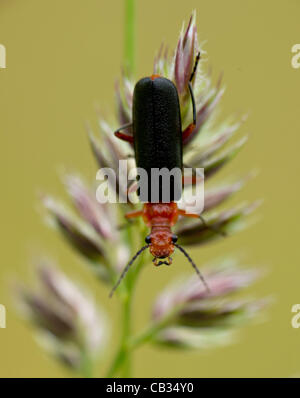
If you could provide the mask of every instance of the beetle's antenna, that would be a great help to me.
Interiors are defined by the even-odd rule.
[[[133,257],[123,270],[118,280],[112,289],[109,295],[110,299],[117,288],[125,276],[128,271],[130,267],[136,259],[143,251],[149,247],[149,245],[146,245],[142,247]]]
[[[185,256],[191,264],[192,266],[195,270],[200,279],[204,285],[208,293],[212,292],[211,291],[204,277],[198,268],[189,255],[185,250],[184,248],[179,245],[175,243],[174,242],[174,246],[176,246]]]
[[[195,61],[194,67],[189,80],[190,82],[192,81],[196,71],[198,64],[198,63],[200,59],[200,50],[197,54]]]

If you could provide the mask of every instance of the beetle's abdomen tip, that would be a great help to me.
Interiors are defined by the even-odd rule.
[[[156,79],[162,77],[158,74],[154,74],[150,76],[151,80],[154,81]]]

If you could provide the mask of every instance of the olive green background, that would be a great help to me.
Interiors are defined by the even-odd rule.
[[[274,300],[261,323],[244,327],[234,345],[203,352],[172,351],[150,347],[142,348],[135,354],[135,376],[196,377],[288,377],[300,375],[300,330],[291,327],[291,305],[300,302],[299,235],[299,93],[300,71],[291,67],[291,46],[300,42],[299,18],[300,2],[296,0],[281,1],[195,0],[137,0],[137,78],[152,73],[153,56],[163,40],[175,47],[183,19],[187,21],[192,10],[197,9],[197,21],[200,41],[206,40],[207,64],[213,67],[214,77],[223,70],[226,89],[221,116],[236,112],[249,112],[249,118],[241,131],[250,133],[250,140],[238,157],[222,172],[221,177],[242,175],[255,168],[261,172],[237,197],[240,201],[264,197],[264,204],[258,211],[251,228],[217,244],[191,251],[199,264],[233,253],[241,257],[245,264],[255,265],[268,270],[264,278],[249,289],[249,294],[257,297],[272,296]],[[109,114],[114,105],[113,92],[115,79],[119,76],[122,62],[124,8],[122,0],[0,0],[0,42],[7,48],[7,69],[0,70],[1,192],[0,220],[1,232],[0,303],[7,307],[7,329],[0,329],[0,377],[66,377],[72,375],[43,351],[35,342],[30,326],[19,319],[12,298],[11,290],[15,279],[27,281],[32,279],[31,260],[43,252],[54,258],[69,275],[87,285],[112,318],[109,352],[113,352],[118,341],[118,300],[108,300],[106,289],[97,283],[87,268],[58,235],[44,224],[38,210],[38,192],[43,191],[64,195],[59,175],[61,169],[78,170],[93,181],[96,165],[90,151],[84,127],[85,120],[89,119],[94,127],[98,123],[94,104],[98,104]],[[159,273],[150,266],[145,268],[138,287],[135,308],[135,329],[141,328],[148,318],[152,300],[168,281],[188,268],[175,261],[171,268],[161,268]],[[106,367],[99,364],[99,374]]]

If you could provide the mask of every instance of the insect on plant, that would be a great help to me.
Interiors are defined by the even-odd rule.
[[[248,178],[233,182],[217,182],[203,192],[203,169],[206,182],[224,167],[236,155],[246,142],[244,137],[234,143],[229,142],[243,121],[230,117],[220,122],[215,115],[224,92],[220,78],[214,87],[210,75],[201,67],[195,11],[191,16],[187,27],[182,29],[174,52],[163,44],[154,59],[153,76],[134,81],[135,72],[134,29],[135,0],[126,0],[124,74],[115,84],[116,118],[107,119],[99,112],[99,135],[95,135],[91,127],[87,125],[90,144],[99,170],[108,169],[116,175],[115,183],[108,187],[114,196],[122,200],[100,202],[94,190],[78,174],[64,174],[63,179],[72,207],[48,194],[42,194],[41,201],[47,212],[47,218],[84,263],[92,264],[93,275],[113,293],[133,263],[132,272],[120,287],[119,295],[121,323],[114,329],[120,331],[120,341],[106,372],[107,377],[131,377],[134,350],[147,344],[171,349],[202,350],[213,346],[217,347],[233,340],[237,327],[249,320],[265,306],[266,300],[240,300],[230,297],[253,283],[259,275],[258,270],[239,268],[235,259],[222,257],[204,268],[205,281],[185,248],[217,241],[218,236],[237,231],[241,221],[257,207],[257,201],[220,210],[216,209],[243,187]],[[90,297],[89,290],[82,291],[71,279],[52,266],[52,260],[41,258],[36,265],[37,290],[19,284],[17,295],[23,317],[31,322],[42,336],[39,340],[47,351],[77,375],[94,378],[97,358],[105,359],[104,348],[108,347],[107,334],[109,317]],[[132,325],[134,292],[139,274],[148,258],[148,252],[152,255],[154,265],[170,265],[175,250],[180,250],[198,273],[169,284],[158,295],[152,306],[151,317],[143,329],[135,333]],[[129,195],[134,186],[139,199],[140,209],[135,207],[137,197]],[[125,229],[120,234],[119,216],[125,217],[129,221],[121,224]],[[134,229],[128,225],[131,220],[139,221]],[[126,159],[130,159],[125,170],[120,170]],[[182,186],[194,189],[195,195],[188,189],[181,192]],[[193,174],[186,175],[187,167]],[[130,261],[129,255],[136,253]],[[202,281],[206,287],[201,289]]]
[[[176,87],[170,80],[157,74],[140,79],[135,86],[133,98],[132,122],[122,126],[114,133],[116,137],[133,145],[137,167],[145,170],[150,177],[152,168],[171,170],[175,168],[183,170],[183,146],[196,127],[196,106],[191,82],[195,76],[200,56],[200,51],[196,57],[194,67],[189,80],[188,85],[193,111],[193,121],[182,131],[179,97]],[[171,229],[176,223],[179,216],[198,218],[206,225],[205,220],[198,214],[188,213],[184,210],[179,209],[175,201],[181,199],[176,193],[174,180],[169,180],[170,201],[166,204],[162,199],[162,190],[167,188],[159,181],[159,201],[151,201],[151,176],[148,181],[149,193],[147,198],[139,199],[145,202],[142,210],[127,213],[125,217],[129,220],[139,217],[143,217],[144,222],[151,230],[150,234],[145,238],[146,245],[139,250],[125,267],[117,282],[111,291],[110,296],[112,295],[137,257],[148,248],[153,256],[153,262],[155,266],[166,265],[171,265],[172,261],[171,257],[176,247],[184,254],[193,267],[209,292],[209,287],[198,268],[184,248],[177,244],[178,236],[172,233]],[[194,175],[191,181],[192,186],[198,182],[199,176]],[[133,135],[129,135],[123,132],[126,128],[132,128]],[[183,184],[186,177],[182,177]],[[223,233],[214,229],[216,233]]]

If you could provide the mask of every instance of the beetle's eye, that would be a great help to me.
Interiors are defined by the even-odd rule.
[[[172,243],[176,243],[178,239],[178,236],[174,234],[172,236]]]
[[[149,234],[147,237],[146,235],[145,242],[148,244],[152,243],[151,242],[151,238]]]

